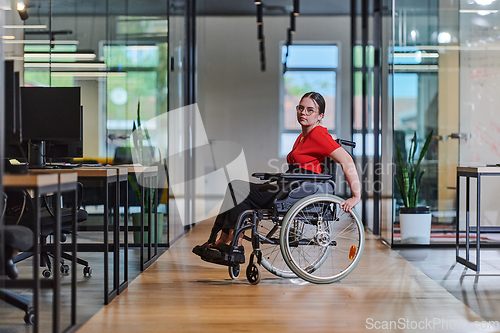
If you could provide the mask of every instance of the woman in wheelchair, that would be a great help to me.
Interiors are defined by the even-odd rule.
[[[347,213],[351,213],[353,208],[361,199],[359,178],[352,158],[331,136],[325,127],[319,125],[324,116],[325,110],[325,100],[321,94],[314,92],[308,92],[301,98],[300,103],[296,106],[297,114],[297,119],[302,128],[302,132],[296,140],[292,150],[287,157],[289,168],[287,173],[310,174],[322,174],[325,158],[329,158],[341,165],[343,171],[352,193],[352,197],[339,203],[339,207]],[[244,255],[244,249],[242,245],[243,233],[239,235],[238,239],[233,243],[232,252],[230,244],[233,238],[233,234],[240,214],[251,209],[262,209],[271,208],[274,200],[278,193],[284,186],[272,186],[268,184],[246,183],[242,181],[233,181],[228,187],[221,209],[221,213],[217,216],[208,241],[202,245],[196,245],[192,251],[206,261],[214,261],[230,251],[234,254]],[[222,231],[218,239],[216,239],[218,232]]]

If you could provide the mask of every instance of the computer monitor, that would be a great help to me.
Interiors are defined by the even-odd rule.
[[[20,102],[19,72],[14,72],[14,61],[12,60],[5,61],[4,90],[4,110],[5,110],[3,126],[5,135],[4,146],[4,157],[17,158],[21,160],[25,160],[27,156],[27,152],[22,143],[22,128]],[[7,161],[1,161],[4,162],[6,172],[18,172],[17,170],[13,170]]]
[[[28,155],[29,168],[37,168],[44,167],[47,160],[62,157],[83,157],[82,139],[83,127],[83,112],[80,97],[80,87],[21,87],[20,92],[23,141]]]
[[[22,126],[23,138],[35,141],[60,141],[65,142],[78,141],[82,140],[82,119],[80,93],[80,87],[21,87],[21,94]]]

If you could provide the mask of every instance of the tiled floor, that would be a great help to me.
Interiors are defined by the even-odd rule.
[[[481,249],[481,269],[479,273],[465,267],[455,261],[455,249],[449,249],[405,249],[397,250],[397,252],[428,276],[439,284],[454,296],[486,320],[500,320],[500,249]]]

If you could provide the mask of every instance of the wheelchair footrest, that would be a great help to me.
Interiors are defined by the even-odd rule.
[[[201,256],[202,260],[209,262],[226,266],[236,266],[245,263],[245,258],[244,254],[238,253],[232,253],[222,252],[209,249],[206,249]]]

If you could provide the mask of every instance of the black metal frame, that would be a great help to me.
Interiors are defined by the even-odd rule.
[[[76,182],[60,184],[59,177],[57,183],[52,185],[38,186],[15,186],[33,191],[33,198],[36,209],[33,216],[34,229],[33,250],[33,279],[27,279],[7,280],[3,281],[6,288],[33,288],[33,304],[32,308],[34,316],[33,328],[33,332],[39,332],[40,306],[40,289],[45,288],[53,288],[53,315],[52,313],[53,332],[61,332],[60,316],[61,302],[61,278],[58,272],[53,275],[53,279],[49,280],[40,281],[40,275],[39,271],[41,246],[40,242],[41,202],[41,195],[54,194],[56,203],[60,202],[61,192],[74,192],[72,210],[73,221],[76,221],[77,190]],[[72,225],[72,243],[69,249],[73,255],[71,289],[71,317],[70,324],[63,332],[72,332],[76,330],[76,290],[77,286],[76,275],[76,255],[77,251],[76,234],[76,222]],[[61,255],[62,249],[61,242],[61,210],[58,203],[55,207],[55,214],[53,243],[52,247],[53,251],[54,262],[58,263],[61,262]],[[22,298],[15,297],[20,304],[25,304]],[[10,298],[13,294],[6,296]]]
[[[480,271],[480,236],[481,232],[493,232],[497,233],[500,232],[500,227],[487,227],[485,226],[481,227],[480,223],[481,211],[480,207],[481,189],[481,177],[488,176],[500,176],[500,172],[490,172],[486,173],[470,171],[463,171],[457,170],[457,194],[456,198],[457,202],[456,205],[456,261],[461,264],[475,271]],[[459,227],[460,219],[460,177],[466,177],[466,231],[465,229],[466,237],[465,244],[466,254],[465,258],[461,257],[459,252],[460,248],[460,237],[459,239],[460,231]],[[477,204],[476,211],[477,227],[471,227],[470,225],[470,178],[477,178]],[[476,233],[476,261],[474,264],[470,259],[470,233]]]
[[[116,170],[117,174],[113,176],[105,176],[79,177],[79,181],[84,184],[92,185],[96,183],[99,184],[104,192],[104,220],[103,226],[94,226],[96,227],[82,226],[77,227],[79,231],[93,231],[104,232],[104,244],[98,243],[90,243],[80,244],[79,249],[80,252],[104,252],[104,304],[108,304],[123,290],[128,286],[128,273],[124,273],[126,278],[124,282],[120,283],[119,279],[120,257],[120,244],[119,239],[120,227],[119,222],[120,190],[120,180],[118,170]],[[109,257],[108,252],[114,252],[113,261],[113,288],[109,291]],[[114,189],[113,204],[112,211],[109,206],[109,187],[111,184]],[[111,212],[113,212],[114,224],[110,230],[108,219]],[[108,231],[113,231],[113,244],[109,243]],[[128,265],[125,261],[124,272],[128,272]]]
[[[158,199],[157,182],[158,176],[157,172],[150,172],[146,170],[139,175],[139,183],[146,185],[141,187],[141,212],[144,212],[144,209],[147,208],[148,220],[148,225],[147,229],[148,235],[148,241],[147,248],[148,254],[146,260],[144,257],[144,237],[143,237],[145,229],[144,222],[144,214],[141,213],[141,218],[140,233],[141,237],[140,242],[140,268],[142,272],[158,259],[158,226],[157,215]],[[149,192],[149,196],[146,196],[151,199],[145,204],[145,197],[144,193],[146,188]],[[152,215],[154,215],[154,228],[151,227]],[[154,235],[154,252],[152,255],[152,241]],[[153,196],[153,189],[156,190]]]

